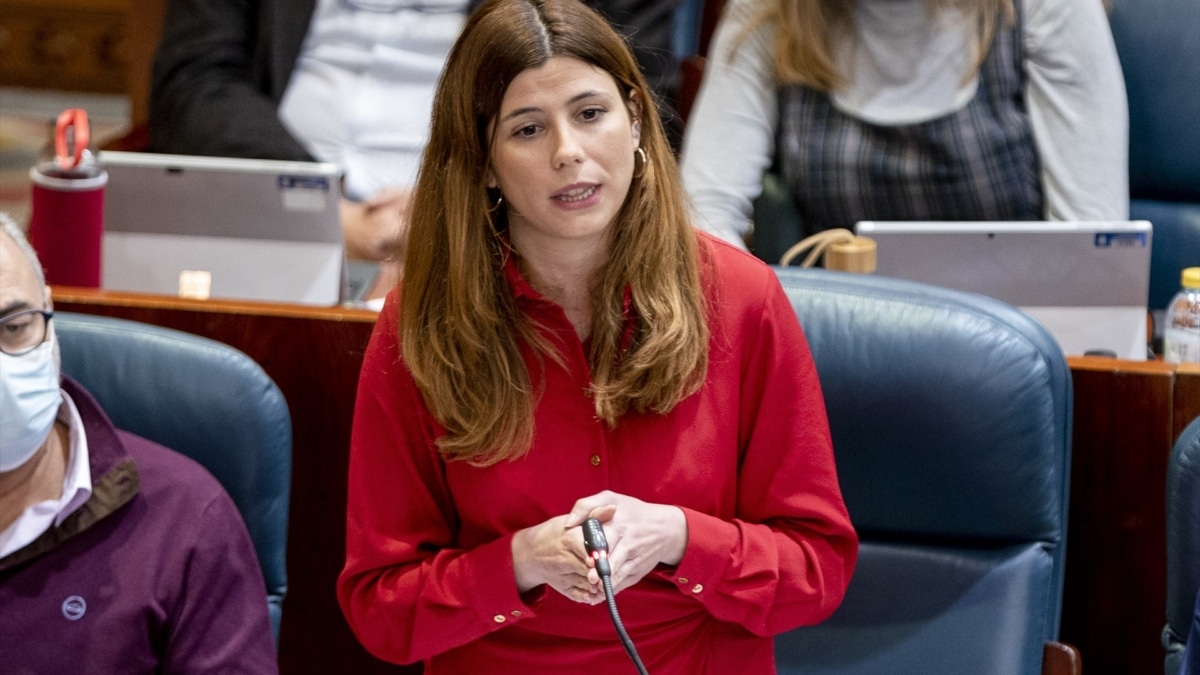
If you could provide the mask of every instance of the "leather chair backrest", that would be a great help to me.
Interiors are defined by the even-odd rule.
[[[1179,286],[1181,269],[1200,264],[1200,84],[1200,10],[1194,0],[1115,0],[1109,17],[1125,80],[1129,109],[1131,218],[1150,220],[1154,224],[1149,308],[1163,309]]]
[[[810,342],[826,401],[842,490],[862,543],[859,564],[842,607],[827,622],[776,637],[779,672],[900,675],[1019,674],[1040,672],[1044,641],[1057,639],[1061,603],[1070,457],[1072,388],[1063,352],[1044,328],[1015,308],[990,298],[895,279],[811,269],[775,268]]]
[[[1162,638],[1166,650],[1165,675],[1179,675],[1182,655],[1194,618],[1194,611],[1197,595],[1200,590],[1200,418],[1196,418],[1186,427],[1173,448],[1168,467],[1167,485],[1167,622]]]
[[[267,586],[265,590],[276,640],[286,586],[285,558],[291,472],[292,436],[290,413],[281,392],[256,362],[231,346],[183,332],[125,320],[58,311],[52,320],[61,346],[63,372],[81,383],[96,399],[117,427],[142,436],[195,459],[217,478],[236,503],[253,541]]]
[[[1200,16],[1194,0],[1115,0],[1110,14],[1110,24],[1124,75],[1129,104],[1130,130],[1130,183],[1133,194],[1147,198],[1200,200],[1200,136],[1196,133],[1200,112]]]

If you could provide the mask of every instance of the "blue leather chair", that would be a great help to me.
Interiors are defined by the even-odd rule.
[[[217,478],[236,503],[254,543],[266,583],[265,593],[276,643],[286,587],[285,561],[292,451],[292,433],[289,409],[278,387],[252,359],[228,345],[175,330],[124,320],[58,311],[52,320],[61,345],[63,371],[90,391],[117,427],[135,433],[197,460]]]
[[[1161,636],[1165,650],[1165,675],[1180,675],[1182,655],[1193,621],[1197,594],[1200,590],[1200,418],[1196,418],[1186,427],[1173,448],[1168,467],[1167,485],[1167,623]]]
[[[775,268],[809,340],[825,396],[842,490],[861,541],[860,559],[842,607],[828,620],[775,638],[780,675],[1030,675],[1042,672],[1044,646],[1057,639],[1062,598],[1072,419],[1072,381],[1062,351],[1044,328],[1015,308],[990,298],[891,278],[811,269]]]
[[[1114,0],[1109,20],[1124,74],[1129,104],[1131,218],[1148,220],[1154,225],[1149,300],[1150,310],[1163,310],[1179,287],[1181,269],[1200,264],[1200,81],[1200,9],[1194,0]]]

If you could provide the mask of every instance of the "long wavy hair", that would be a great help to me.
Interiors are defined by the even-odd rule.
[[[854,15],[856,3],[852,0],[769,0],[751,20],[735,42],[735,50],[749,33],[765,23],[771,27],[775,35],[774,68],[779,85],[802,85],[826,92],[838,90],[846,84],[848,77],[837,66],[834,55],[834,46],[839,41],[856,39]],[[932,19],[937,13],[949,9],[960,9],[974,14],[974,35],[971,66],[963,77],[966,82],[976,73],[986,57],[999,22],[1010,24],[1016,19],[1012,0],[927,0],[927,11]]]
[[[591,392],[597,417],[614,427],[627,411],[665,413],[699,388],[707,371],[709,337],[696,234],[692,228],[678,172],[650,91],[627,45],[602,17],[575,0],[488,0],[471,15],[449,56],[434,98],[431,129],[415,191],[400,293],[400,333],[403,358],[433,415],[446,431],[437,443],[443,458],[487,465],[524,455],[534,440],[534,412],[540,392],[539,369],[564,365],[557,347],[516,305],[505,278],[507,214],[486,185],[490,163],[490,129],[508,87],[519,74],[560,56],[573,57],[604,70],[614,78],[632,117],[640,123],[645,162],[637,159],[630,191],[610,230],[609,257],[590,284],[593,312],[588,358],[592,376]],[[537,366],[530,372],[520,350],[523,343],[534,350]],[[632,298],[633,312],[625,312],[626,293]]]

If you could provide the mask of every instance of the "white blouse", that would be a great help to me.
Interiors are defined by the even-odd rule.
[[[365,200],[384,187],[414,185],[422,153],[428,138],[434,90],[450,49],[465,23],[467,0],[318,0],[306,39],[278,111],[285,126],[319,160],[339,164],[345,172],[345,195],[354,200]]]

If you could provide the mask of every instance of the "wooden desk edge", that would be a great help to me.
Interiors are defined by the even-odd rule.
[[[1072,372],[1084,371],[1122,372],[1173,375],[1180,366],[1159,360],[1138,361],[1089,356],[1067,356],[1067,364]]]
[[[177,310],[214,313],[283,317],[355,322],[375,322],[379,313],[368,309],[338,306],[327,307],[245,300],[210,299],[204,300],[181,298],[170,296],[63,286],[56,286],[51,288],[54,302],[66,304]]]

